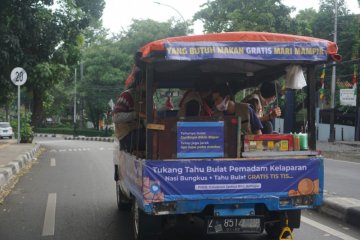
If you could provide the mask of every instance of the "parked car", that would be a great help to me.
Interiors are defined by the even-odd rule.
[[[13,130],[9,122],[0,122],[0,139],[6,137],[10,138],[10,140],[13,136]]]

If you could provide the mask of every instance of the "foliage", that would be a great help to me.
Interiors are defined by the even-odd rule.
[[[25,86],[32,95],[34,99],[33,119],[32,120],[35,125],[39,125],[44,117],[43,110],[43,103],[44,97],[50,86],[54,85],[58,82],[60,77],[66,77],[68,74],[67,68],[71,65],[76,63],[80,57],[80,48],[83,41],[82,30],[101,16],[104,5],[104,0],[93,0],[89,1],[75,0],[63,0],[57,1],[58,6],[50,8],[54,3],[48,0],[30,0],[26,1],[16,0],[2,0],[0,7],[0,86],[0,91],[9,91],[9,83],[4,81],[10,74],[11,69],[15,66],[21,66],[28,72],[28,81]],[[0,105],[7,105],[11,100],[11,98],[0,98]]]
[[[133,22],[127,30],[123,31],[116,37],[119,41],[121,48],[125,53],[133,55],[138,49],[147,43],[160,39],[165,38],[185,35],[187,34],[187,30],[182,23],[178,23],[173,19],[166,22],[159,22],[149,19],[145,20],[141,20],[133,19]]]
[[[359,17],[355,15],[351,15],[345,5],[344,0],[338,0],[338,19],[337,38],[337,42],[339,49],[339,53],[342,55],[343,59],[351,59],[353,56],[358,55],[359,45]],[[335,15],[334,8],[335,5],[334,0],[321,0],[320,5],[319,12],[314,16],[316,16],[313,22],[312,29],[313,36],[330,40],[332,41],[334,38],[334,13]]]
[[[108,130],[108,132],[104,131],[100,131],[95,129],[76,129],[76,131],[77,135],[84,136],[92,137],[95,136],[105,137],[112,136],[113,132],[112,130]],[[73,135],[74,131],[74,129],[69,127],[63,127],[61,128],[36,128],[35,131],[37,133],[58,134],[71,135]]]
[[[314,23],[317,17],[317,13],[315,9],[311,8],[307,8],[309,9],[300,10],[298,14],[296,16],[294,20],[295,24],[293,26],[291,33],[299,35],[312,36],[313,34],[313,29]]]
[[[33,128],[31,125],[31,113],[21,111],[20,116],[20,142],[23,143],[31,143],[33,139],[34,135],[33,132]],[[11,120],[10,123],[12,127],[15,134],[16,136],[18,132],[18,118]]]
[[[97,126],[99,121],[109,109],[108,103],[111,98],[114,102],[124,87],[124,82],[131,70],[134,53],[143,45],[156,39],[185,35],[190,32],[186,25],[173,19],[163,22],[134,19],[130,27],[109,38],[107,30],[101,27],[100,19],[104,8],[104,0],[59,0],[56,8],[51,0],[0,0],[0,107],[5,107],[7,113],[16,98],[16,88],[8,79],[13,66],[22,66],[28,72],[28,81],[22,89],[27,106],[33,106],[32,125],[41,126],[46,117],[60,116],[67,117],[72,115],[74,98],[74,68],[78,69],[81,61],[84,66],[84,76],[81,82],[78,74],[77,90],[78,107],[79,111],[85,110],[84,119],[88,118]],[[194,20],[202,20],[206,32],[241,31],[260,31],[288,33],[318,37],[333,40],[334,18],[334,0],[321,0],[319,12],[313,9],[303,9],[293,18],[289,15],[294,9],[283,5],[281,0],[208,0],[194,16]],[[345,61],[358,55],[360,47],[359,26],[359,16],[349,14],[344,4],[344,0],[338,0],[339,5],[338,20],[338,39],[339,51]],[[338,76],[347,76],[351,71],[351,64],[338,69]],[[304,96],[300,93],[296,102],[300,104]]]
[[[201,10],[195,14],[193,20],[201,20],[204,24],[204,30],[209,33],[214,32],[246,31],[261,31],[285,33],[290,32],[292,21],[290,14],[293,9],[282,4],[280,0],[265,0],[261,1],[257,0],[256,1],[240,0],[215,0],[213,1],[209,1],[203,5]]]
[[[132,67],[134,53],[142,46],[148,42],[163,38],[177,36],[186,34],[186,30],[184,26],[170,20],[167,22],[158,22],[151,20],[134,20],[128,30],[122,32],[117,36],[111,39],[105,39],[101,33],[97,38],[93,38],[88,47],[84,49],[83,57],[84,71],[84,77],[78,87],[82,101],[85,102],[85,107],[88,119],[98,128],[99,120],[106,118],[104,115],[110,108],[107,103],[112,99],[115,103],[119,94],[124,88],[124,83],[130,72]]]
[[[33,131],[31,126],[30,123],[27,122],[23,124],[22,125],[20,133],[20,143],[31,143],[34,137]]]

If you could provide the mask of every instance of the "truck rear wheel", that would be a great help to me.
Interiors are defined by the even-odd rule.
[[[278,240],[282,231],[282,226],[281,228],[280,222],[275,222],[277,223],[273,223],[265,225],[265,230],[267,234],[269,239],[276,240]],[[289,228],[291,229],[292,232],[293,230],[293,228]],[[283,236],[286,237],[288,236]]]
[[[286,226],[285,222],[285,212],[276,212],[271,212],[270,217],[270,222],[266,224],[265,225],[265,230],[268,235],[269,239],[274,239],[278,240],[283,228]],[[288,226],[292,232],[294,228],[298,228],[300,227],[301,217],[301,210],[288,210],[287,212],[286,210],[286,214],[288,218]]]
[[[131,202],[123,193],[119,185],[117,183],[116,185],[116,189],[117,201],[117,205],[119,210],[130,210],[131,208]]]
[[[160,216],[156,216],[148,215],[145,213],[139,208],[137,203],[135,199],[133,200],[132,211],[133,230],[134,234],[134,240],[146,240],[157,239],[160,233],[161,229],[161,218]]]

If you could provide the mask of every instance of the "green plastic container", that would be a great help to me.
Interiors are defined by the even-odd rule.
[[[308,150],[308,134],[306,133],[301,133],[299,134],[298,134],[300,141],[300,150]]]

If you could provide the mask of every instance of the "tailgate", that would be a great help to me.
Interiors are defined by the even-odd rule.
[[[147,160],[143,161],[143,188],[142,186],[144,206],[155,203],[178,201],[186,205],[197,202],[199,209],[188,210],[192,212],[201,210],[199,205],[205,205],[198,202],[210,204],[244,202],[263,203],[267,205],[268,209],[275,210],[280,209],[279,202],[281,198],[301,196],[314,196],[314,201],[310,204],[311,207],[321,204],[323,189],[323,158],[315,157],[300,158],[248,160],[239,159],[203,160],[163,160],[159,161]]]

